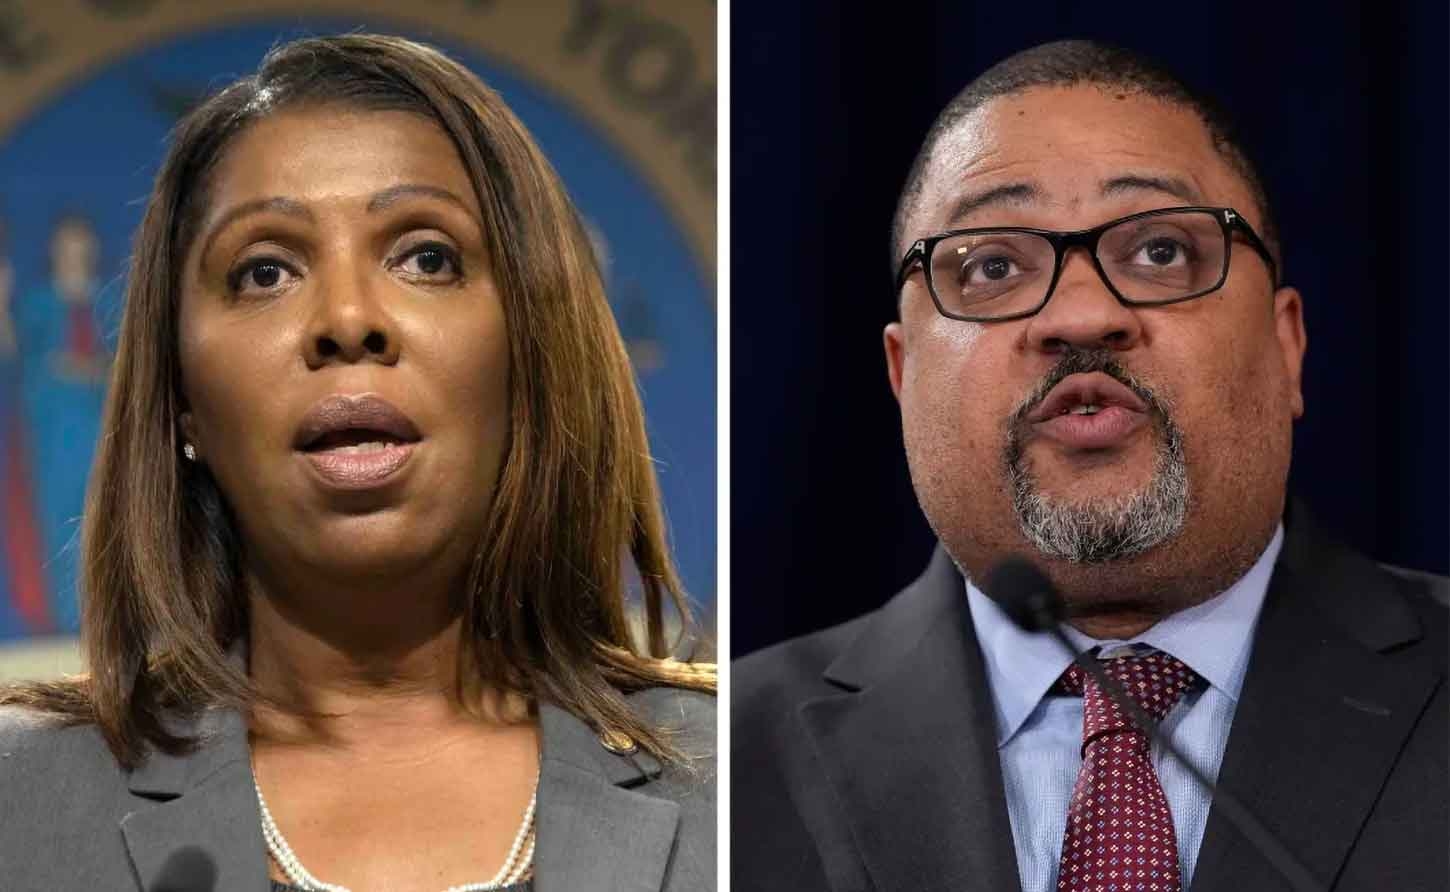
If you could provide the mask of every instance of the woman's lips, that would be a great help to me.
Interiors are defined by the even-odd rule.
[[[323,450],[301,452],[326,485],[338,490],[363,491],[383,486],[402,469],[412,455],[417,444],[412,442],[387,442],[379,444],[341,446]]]
[[[1061,414],[1033,424],[1032,428],[1036,433],[1070,448],[1088,450],[1105,449],[1120,445],[1130,438],[1147,420],[1147,414],[1119,406],[1105,406],[1094,414],[1081,414],[1073,413]]]

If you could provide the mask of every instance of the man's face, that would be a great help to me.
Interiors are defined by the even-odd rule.
[[[1300,371],[1304,342],[1300,298],[1292,288],[1275,291],[1267,264],[1236,237],[1224,287],[1194,301],[1155,307],[1125,307],[1103,284],[1085,251],[1070,252],[1049,303],[1036,316],[1007,322],[967,323],[938,314],[919,270],[902,287],[901,321],[886,327],[885,343],[891,382],[899,401],[912,478],[924,511],[953,557],[970,573],[981,574],[1008,553],[1027,554],[1042,562],[1070,602],[1110,609],[1115,601],[1162,613],[1212,595],[1245,570],[1263,548],[1282,510],[1293,419],[1301,415]],[[989,101],[940,140],[924,172],[922,195],[907,219],[906,242],[949,229],[1000,225],[1076,231],[1143,210],[1184,205],[1233,206],[1261,233],[1263,224],[1249,189],[1211,143],[1205,127],[1191,111],[1148,97],[1092,86],[1034,89]],[[1091,420],[1054,421],[1063,410],[1091,411],[1103,403],[1116,411]],[[1097,550],[1047,547],[1057,535],[1097,541]]]

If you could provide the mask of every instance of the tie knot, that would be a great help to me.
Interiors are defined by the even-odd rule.
[[[1099,663],[1106,675],[1117,683],[1124,693],[1156,721],[1161,721],[1183,696],[1198,680],[1198,676],[1186,664],[1166,653],[1154,651],[1142,655],[1104,660]],[[1131,720],[1078,665],[1072,664],[1062,676],[1059,686],[1067,693],[1084,696],[1084,742],[1106,732],[1135,728]]]

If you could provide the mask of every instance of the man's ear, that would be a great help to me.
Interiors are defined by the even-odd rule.
[[[895,397],[900,401],[906,347],[904,328],[900,322],[892,322],[884,328],[883,339],[890,385]]]
[[[1285,367],[1293,417],[1297,419],[1303,416],[1305,409],[1302,391],[1302,373],[1303,359],[1307,346],[1307,336],[1304,324],[1302,298],[1299,292],[1294,287],[1282,287],[1276,293],[1274,299],[1274,317],[1275,333]]]

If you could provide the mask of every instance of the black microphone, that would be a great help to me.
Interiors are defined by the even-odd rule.
[[[1210,793],[1213,809],[1221,809],[1232,825],[1278,872],[1296,892],[1322,892],[1326,890],[1268,829],[1233,795],[1213,782],[1161,733],[1157,723],[1104,672],[1097,659],[1086,652],[1079,653],[1059,625],[1066,615],[1065,604],[1055,587],[1043,571],[1026,559],[1015,556],[1000,563],[987,575],[984,590],[1016,625],[1026,631],[1051,635],[1074,660],[1153,742],[1185,768],[1199,785]]]
[[[216,861],[203,850],[193,845],[178,849],[169,855],[158,873],[156,881],[149,887],[148,892],[215,892],[217,877]]]

